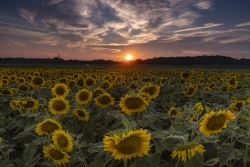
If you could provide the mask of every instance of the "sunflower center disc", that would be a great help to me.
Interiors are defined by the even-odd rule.
[[[151,87],[146,89],[145,88],[145,92],[150,94],[151,97],[155,92],[156,91],[155,87]]]
[[[77,81],[77,85],[79,86],[83,86],[84,83],[82,79],[81,79]]]
[[[172,110],[171,113],[171,115],[177,115],[177,114],[176,110]]]
[[[81,110],[78,110],[78,115],[82,117],[85,117],[85,113]]]
[[[56,124],[49,122],[47,122],[43,124],[41,128],[44,132],[46,132],[50,133],[58,129],[59,128]]]
[[[230,79],[229,83],[231,83],[229,84],[233,86],[235,83],[235,78],[231,78],[233,79]]]
[[[116,145],[115,146],[116,149],[120,152],[124,154],[131,154],[139,149],[140,149],[141,145],[141,139],[137,136],[131,136],[121,141]]]
[[[88,86],[92,86],[94,83],[95,82],[91,79],[87,79],[86,82],[86,83]]]
[[[187,78],[191,75],[188,73],[183,73],[182,77],[186,79]]]
[[[56,90],[56,94],[61,95],[63,95],[65,93],[65,89],[62,87],[58,87]]]
[[[63,135],[58,135],[57,137],[57,141],[60,146],[63,147],[67,147],[68,146],[68,142],[67,138]]]
[[[64,154],[59,151],[55,149],[51,149],[49,152],[52,159],[59,160],[63,159],[64,155]]]
[[[31,100],[27,100],[29,101],[26,101],[25,105],[23,102],[22,106],[26,108],[32,108],[34,106],[34,102]]]
[[[188,90],[187,94],[190,95],[194,93],[195,89],[192,87],[191,86]]]
[[[108,96],[104,96],[100,98],[99,97],[99,102],[104,105],[107,104],[111,101],[109,97]]]
[[[19,89],[23,91],[27,91],[28,89],[28,87],[24,85],[20,86]]]
[[[130,109],[136,109],[141,107],[142,105],[142,100],[138,98],[128,98],[125,103],[126,106]]]
[[[206,126],[209,130],[217,130],[222,128],[226,121],[226,117],[222,115],[217,115],[219,116],[214,116],[210,118]]]
[[[82,92],[81,94],[80,92],[79,99],[82,101],[84,101],[88,99],[89,95],[87,92]]]
[[[5,89],[5,90],[0,91],[4,94],[9,95],[12,93],[10,91]]]
[[[242,102],[237,102],[239,103],[236,103],[237,110],[240,111],[242,107]]]
[[[102,87],[101,85],[101,88],[106,89],[109,87],[109,83],[105,82],[103,85]]]
[[[64,110],[66,106],[65,105],[63,101],[57,101],[53,104],[53,108],[57,111],[61,111]]]
[[[35,85],[39,85],[43,83],[43,80],[39,78],[34,78],[33,82]]]

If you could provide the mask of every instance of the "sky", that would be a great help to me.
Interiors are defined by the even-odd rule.
[[[50,58],[54,58],[60,54],[60,57],[66,60],[72,59],[85,60],[103,59],[107,60],[122,61],[125,55],[130,54],[136,59],[145,59],[157,57],[195,56],[206,55],[218,55],[227,56],[235,58],[245,58],[250,59],[250,0],[136,0],[0,0],[0,57]]]

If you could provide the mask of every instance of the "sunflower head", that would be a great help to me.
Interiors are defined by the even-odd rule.
[[[141,92],[148,93],[151,97],[152,98],[156,98],[158,95],[160,91],[160,87],[157,85],[153,85],[149,84],[148,86],[145,86],[141,88]]]
[[[230,105],[230,107],[231,111],[235,112],[239,112],[243,106],[244,104],[245,106],[246,102],[245,100],[234,100]]]
[[[193,157],[198,153],[202,155],[205,151],[203,145],[202,145],[199,143],[195,141],[191,142],[185,144],[181,144],[177,145],[178,146],[174,148],[171,155],[173,159],[174,158],[176,157],[176,156],[184,162],[186,162],[187,159],[191,160],[190,159]]]
[[[62,130],[62,127],[59,122],[56,121],[52,119],[47,119],[41,122],[36,125],[36,133],[39,135],[44,135],[42,134],[49,135],[50,135],[54,133],[56,129],[57,130]]]
[[[73,110],[73,114],[77,117],[80,119],[78,120],[87,121],[89,120],[89,114],[88,113],[85,109],[77,108]]]
[[[96,105],[100,106],[104,108],[105,108],[109,106],[114,104],[114,98],[112,98],[110,94],[106,93],[99,95],[96,99],[95,97],[95,101]]]
[[[0,94],[7,95],[8,96],[12,96],[14,94],[13,89],[9,88],[0,88]]]
[[[24,99],[19,101],[20,107],[22,109],[27,109],[32,111],[36,111],[36,109],[37,109],[39,104],[37,100],[33,99],[29,98],[31,99]]]
[[[32,85],[36,87],[40,87],[44,86],[45,82],[45,79],[40,77],[35,76],[35,77],[32,78],[31,83]]]
[[[229,111],[221,110],[217,112],[211,111],[210,113],[206,114],[205,115],[203,120],[200,124],[200,128],[199,129],[204,135],[209,136],[213,133],[218,133],[222,131],[222,128],[226,128],[227,127],[227,123],[232,120],[235,119],[235,115]]]
[[[43,147],[43,149],[44,157],[48,157],[49,158],[57,165],[61,165],[67,163],[69,160],[70,156],[65,152],[59,148],[52,144],[51,143],[49,147]]]
[[[92,77],[88,77],[86,78],[85,78],[84,82],[84,86],[88,88],[89,88],[93,87],[96,83],[96,79],[95,79]]]
[[[145,99],[145,98],[139,95],[130,95],[126,94],[125,97],[122,97],[119,105],[123,109],[121,110],[127,114],[133,113],[136,112],[140,112],[144,110],[148,104],[148,103]]]
[[[29,87],[29,86],[25,84],[22,84],[18,86],[18,90],[21,92],[28,92],[30,88]]]
[[[75,98],[78,104],[83,105],[87,104],[91,99],[93,95],[91,91],[90,93],[90,91],[86,89],[81,89],[83,90],[80,90],[76,93]]]
[[[204,107],[203,107],[201,102],[197,102],[195,105],[195,111],[200,114],[202,114],[202,112],[204,109]]]
[[[106,90],[112,87],[112,83],[110,81],[106,80],[105,80],[101,87],[102,89]]]
[[[62,83],[57,83],[57,85],[56,83],[52,89],[53,96],[54,95],[57,97],[66,97],[69,92],[67,87],[68,86]]]
[[[197,89],[195,86],[189,86],[187,90],[182,92],[184,93],[183,94],[187,97],[191,97],[196,93]]]
[[[168,114],[169,118],[174,118],[179,115],[180,115],[180,109],[177,109],[173,106],[169,109]]]
[[[150,150],[150,146],[149,146],[151,138],[151,134],[147,133],[147,130],[143,130],[141,129],[139,130],[132,130],[128,132],[125,132],[119,135],[115,134],[111,136],[105,136],[103,140],[104,144],[104,150],[107,151],[112,152],[112,156],[116,159],[120,160],[121,159],[130,159],[133,157],[140,157],[144,155],[148,155],[148,151]]]
[[[96,98],[100,95],[106,92],[101,88],[96,88],[93,92],[93,98]]]
[[[66,114],[69,110],[69,105],[68,100],[67,102],[64,98],[58,97],[51,99],[49,103],[49,107],[50,111],[53,115],[64,114]]]
[[[62,130],[55,130],[55,132],[53,134],[52,139],[55,145],[61,147],[65,152],[69,152],[73,149],[73,145],[72,138],[69,134]]]

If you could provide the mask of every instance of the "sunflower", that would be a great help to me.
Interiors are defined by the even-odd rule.
[[[64,98],[58,97],[51,99],[49,103],[49,107],[50,111],[53,115],[63,114],[67,113],[69,109],[69,105],[68,100],[67,102]]]
[[[231,78],[227,81],[227,83],[228,87],[233,88],[235,88],[238,82],[236,80],[236,76],[235,76]]]
[[[202,156],[205,151],[203,145],[201,145],[200,143],[193,141],[195,142],[191,142],[186,144],[179,145],[175,148],[173,150],[171,155],[174,159],[177,155],[179,160],[180,159],[180,157],[183,162],[186,162],[187,158],[190,160],[193,156],[194,157],[196,153],[200,153]]]
[[[7,79],[1,79],[0,81],[1,81],[0,85],[7,86],[9,85],[9,80]]]
[[[145,86],[140,89],[141,92],[148,93],[151,97],[152,99],[157,97],[159,93],[160,89],[161,88],[157,85],[153,85],[149,84],[148,86]]]
[[[192,73],[193,72],[185,72],[183,71],[180,76],[182,80],[185,80],[191,77]]]
[[[62,130],[62,127],[59,122],[56,121],[52,119],[47,119],[41,122],[36,125],[36,133],[39,135],[44,135],[42,134],[49,135],[50,135],[54,133],[56,129],[57,130]]]
[[[25,79],[23,77],[19,77],[17,80],[18,84],[24,84],[25,83]]]
[[[89,114],[88,113],[85,109],[77,108],[73,110],[73,114],[79,118],[79,120],[86,121],[90,120],[89,119]]]
[[[8,96],[12,96],[14,94],[13,89],[9,88],[1,88],[0,90],[0,94],[3,94]]]
[[[95,98],[104,93],[106,92],[101,88],[96,88],[93,92],[93,98]]]
[[[75,95],[76,100],[78,104],[83,105],[88,103],[91,99],[93,94],[89,90],[83,89],[81,90],[79,90]]]
[[[245,100],[235,100],[230,104],[230,108],[232,112],[239,112],[243,106],[244,104],[245,106],[246,102]]]
[[[177,110],[173,105],[169,110],[168,113],[169,118],[174,118],[179,115],[180,115],[180,109]]]
[[[113,105],[114,103],[114,98],[112,98],[110,94],[106,93],[101,95],[100,95],[96,98],[95,99],[95,104],[100,106],[104,108],[108,107],[109,105]]]
[[[73,149],[73,145],[72,138],[69,134],[62,130],[55,130],[55,131],[52,136],[52,139],[54,143],[56,146],[60,146],[65,152],[69,152]]]
[[[67,153],[61,150],[54,145],[52,144],[51,143],[49,147],[45,147],[44,145],[43,149],[44,157],[47,157],[51,159],[51,161],[52,159],[54,163],[58,165],[64,164],[68,162],[70,157]]]
[[[116,159],[120,160],[121,159],[130,159],[133,157],[141,157],[144,155],[148,155],[148,151],[150,150],[150,146],[151,134],[146,132],[148,131],[146,130],[141,129],[139,130],[132,130],[126,133],[123,133],[119,135],[115,134],[111,136],[105,136],[103,140],[104,146],[104,151],[107,151],[112,152],[112,156]]]
[[[84,81],[83,78],[78,78],[76,82],[76,86],[81,87],[85,86],[84,85]]]
[[[13,109],[11,110],[15,110],[20,107],[18,106],[20,105],[18,100],[12,100],[13,101],[9,101],[11,102],[9,103],[11,108]]]
[[[93,87],[96,83],[96,79],[95,79],[92,77],[88,77],[86,78],[85,78],[84,82],[84,86],[88,88],[89,88]]]
[[[145,98],[139,95],[130,95],[126,94],[125,97],[122,97],[119,105],[123,109],[121,110],[127,114],[133,113],[136,112],[140,112],[144,110],[148,104],[148,103],[145,99]]]
[[[195,111],[200,114],[202,114],[202,112],[204,109],[204,107],[203,107],[201,102],[197,102],[195,105]]]
[[[36,111],[38,107],[39,104],[37,100],[33,99],[29,98],[31,99],[23,99],[19,100],[20,108],[23,109],[27,109],[32,111]]]
[[[29,86],[26,85],[26,84],[22,84],[18,86],[18,90],[21,92],[28,92],[29,90]]]
[[[187,97],[191,97],[196,93],[197,89],[197,87],[193,86],[189,86],[187,90],[182,92],[184,93],[183,94]]]
[[[222,128],[226,128],[227,127],[227,123],[231,120],[235,119],[235,115],[229,111],[221,110],[218,112],[211,111],[210,113],[206,114],[205,115],[203,120],[200,124],[200,128],[199,129],[204,135],[209,136],[213,133],[218,133],[222,131]]]
[[[63,97],[63,98],[67,96],[69,92],[67,87],[68,86],[62,83],[57,83],[57,85],[56,83],[52,89],[53,96],[54,95],[57,97]]]
[[[105,81],[102,85],[101,88],[105,90],[106,90],[112,87],[112,83],[110,81],[106,80]]]
[[[42,78],[36,76],[32,78],[31,82],[32,86],[36,87],[40,87],[44,86],[45,82],[45,80],[46,79]]]
[[[149,104],[151,100],[152,99],[150,95],[148,93],[142,92],[144,93],[140,93],[140,96],[144,97],[145,101],[146,100]]]

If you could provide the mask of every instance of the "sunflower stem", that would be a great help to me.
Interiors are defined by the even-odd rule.
[[[7,161],[8,159],[6,155],[2,150],[1,148],[0,151],[4,156]]]
[[[127,167],[127,159],[123,159],[124,165],[124,167]]]

